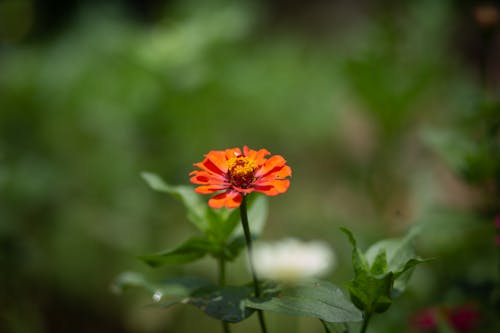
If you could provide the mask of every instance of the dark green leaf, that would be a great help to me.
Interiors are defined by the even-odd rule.
[[[245,307],[245,300],[252,296],[253,289],[247,286],[237,287],[216,287],[206,280],[198,278],[187,278],[185,277],[169,279],[161,283],[153,283],[144,278],[140,273],[126,272],[119,276],[116,280],[113,286],[114,291],[121,292],[130,288],[138,288],[146,290],[152,297],[154,302],[153,306],[164,308],[179,304],[190,304],[197,307],[211,317],[229,322],[238,322],[250,316],[255,310]]]
[[[229,243],[227,244],[225,248],[225,252],[227,260],[234,260],[238,255],[241,251],[241,250],[245,248],[246,244],[244,236],[243,235],[239,237],[234,239]]]
[[[247,306],[257,309],[268,311],[272,311],[297,316],[312,316],[328,322],[345,322],[358,321],[362,320],[362,315],[344,295],[339,288],[329,282],[321,281],[305,281],[291,287],[285,287],[277,293],[265,294],[259,298],[255,298],[247,301]]]
[[[253,289],[250,287],[245,286],[241,287],[225,287],[221,288],[213,287],[199,289],[192,293],[191,296],[183,301],[184,302],[194,305],[211,317],[228,322],[238,322],[243,320],[250,316],[254,311],[253,309],[245,307],[245,301],[251,296]]]
[[[154,283],[145,278],[142,274],[134,272],[125,272],[116,278],[112,286],[114,292],[121,293],[129,289],[134,288],[142,289],[155,298],[154,301],[160,303],[164,307],[165,303],[162,299],[165,298],[170,299],[174,298],[174,303],[180,299],[189,296],[193,291],[212,284],[210,282],[204,279],[195,277],[183,277],[171,278],[159,283]]]
[[[326,322],[322,320],[322,324],[323,324],[325,328],[328,333],[347,333],[349,332],[348,327],[346,323],[334,323]]]
[[[391,298],[392,292],[392,287],[394,280],[394,275],[390,271],[388,274],[381,276],[374,276],[370,274],[360,274],[356,276],[354,280],[349,283],[349,291],[352,301],[358,308],[366,313],[380,313],[386,311],[392,302]]]
[[[216,250],[213,243],[206,239],[193,237],[174,249],[161,252],[157,254],[145,255],[138,257],[143,261],[153,267],[169,264],[182,264],[191,262],[201,258],[207,254]]]

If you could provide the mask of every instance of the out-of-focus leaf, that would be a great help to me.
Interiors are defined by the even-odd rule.
[[[392,300],[403,292],[411,275],[411,271],[416,265],[426,261],[416,257],[412,242],[413,239],[419,230],[415,228],[409,231],[407,235],[400,239],[391,239],[378,242],[372,246],[363,254],[356,244],[356,240],[350,231],[343,227],[342,230],[349,238],[350,243],[353,247],[353,260],[354,278],[349,284],[349,291],[352,301],[358,308],[366,313],[378,313],[385,312],[392,305]]]
[[[227,240],[230,234],[234,229],[239,220],[239,210],[235,209],[219,208],[221,209],[212,209],[207,204],[204,215],[208,225],[206,232],[207,236],[211,238],[220,243],[225,243]]]
[[[116,278],[112,286],[112,290],[117,293],[122,293],[128,289],[137,288],[142,289],[152,296],[154,302],[162,306],[166,304],[164,298],[169,300],[166,302],[171,302],[173,297],[175,302],[185,297],[187,297],[195,290],[209,286],[211,283],[207,280],[196,277],[177,277],[168,279],[162,282],[156,283],[150,281],[141,274],[136,272],[124,272]]]
[[[380,276],[374,276],[368,273],[363,273],[358,275],[350,282],[348,287],[351,299],[358,308],[367,313],[381,313],[386,311],[392,303],[391,294],[392,296],[392,286],[394,279],[393,274],[391,272]]]
[[[347,333],[349,332],[348,327],[346,323],[336,323],[326,322],[322,320],[321,321],[325,328],[328,333]]]
[[[254,309],[245,307],[245,301],[251,297],[253,290],[250,286],[228,287],[218,287],[203,279],[195,278],[173,278],[160,283],[153,283],[144,278],[141,274],[127,272],[118,277],[114,285],[114,290],[120,292],[130,288],[140,288],[151,294],[153,301],[152,306],[164,308],[179,304],[190,304],[197,307],[211,317],[228,322],[238,322],[247,318],[254,312]]]
[[[251,234],[256,237],[260,235],[264,227],[267,220],[268,214],[268,201],[266,196],[256,194],[249,197],[248,202],[248,217],[250,230]],[[238,214],[238,218],[236,221],[231,222],[235,224],[235,228],[237,224],[238,225],[236,229],[232,230],[232,233],[230,237],[230,241],[240,237],[244,235],[244,233],[240,221]]]
[[[157,254],[145,255],[138,257],[144,262],[153,267],[169,264],[181,264],[191,262],[199,259],[209,253],[213,253],[216,249],[215,245],[210,241],[204,238],[193,237],[174,249],[161,252]]]
[[[195,291],[184,302],[194,305],[211,317],[228,322],[238,322],[243,320],[250,316],[254,311],[254,310],[245,306],[245,301],[251,296],[253,289],[247,286],[243,286],[239,287],[225,287],[219,288],[215,287],[203,288]]]
[[[181,201],[184,205],[188,212],[187,217],[200,231],[205,232],[209,226],[206,217],[207,204],[201,200],[200,195],[194,191],[193,187],[180,185],[176,186],[170,185],[165,182],[156,174],[148,172],[142,172],[141,175],[151,188],[157,191],[164,192],[172,195]]]
[[[408,260],[416,257],[413,241],[420,231],[420,229],[415,227],[410,230],[404,237],[400,238],[388,239],[380,241],[372,245],[365,253],[367,259],[369,263],[373,262],[380,249],[384,249],[386,252],[388,266],[387,270],[395,272],[405,265]]]
[[[141,288],[147,290],[145,291],[154,292],[158,287],[146,279],[142,274],[135,272],[124,272],[118,276],[115,280],[112,285],[112,291],[118,293],[122,293],[127,290],[131,288]]]
[[[188,210],[188,219],[194,224],[206,235],[207,244],[201,244],[197,242],[190,242],[188,247],[181,246],[173,250],[150,256],[140,257],[151,265],[156,266],[163,263],[179,263],[192,261],[202,257],[204,247],[215,257],[223,257],[227,260],[234,260],[245,246],[241,224],[240,213],[238,209],[211,209],[190,186],[173,186],[166,183],[157,175],[144,171],[141,175],[150,186],[155,190],[171,194],[180,200]],[[268,207],[267,198],[261,195],[250,195],[248,202],[248,216],[252,235],[256,236],[260,234],[265,224],[268,214]]]
[[[245,237],[242,235],[237,238],[232,239],[226,246],[225,249],[225,253],[228,260],[232,260],[236,258],[243,248],[245,248],[246,244]]]
[[[338,287],[326,281],[305,281],[291,287],[285,287],[278,292],[268,295],[264,292],[262,297],[248,300],[246,304],[252,308],[268,311],[272,311],[297,316],[309,316],[318,318],[327,322],[350,322],[362,320],[362,314],[344,295]]]
[[[378,255],[381,251],[385,251],[387,254],[387,260],[388,264],[385,272],[390,272],[394,273],[394,287],[393,296],[398,295],[404,291],[411,275],[411,269],[421,263],[429,261],[429,259],[422,259],[417,256],[413,244],[413,240],[420,231],[420,228],[412,228],[403,238],[393,239],[387,239],[376,243],[367,250],[365,255],[369,263],[375,264]]]
[[[385,249],[381,248],[378,253],[370,267],[370,273],[374,275],[384,274],[387,270],[387,264],[386,253]]]
[[[369,269],[368,263],[362,251],[357,247],[357,243],[351,231],[345,227],[341,227],[340,230],[344,232],[348,237],[351,244],[353,248],[352,255],[352,261],[353,267],[355,274],[359,274],[365,272],[367,272]]]

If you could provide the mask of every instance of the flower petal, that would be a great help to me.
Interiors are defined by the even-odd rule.
[[[211,198],[208,203],[211,208],[221,208],[224,206],[228,208],[236,208],[240,206],[242,199],[242,198],[241,194],[235,191],[226,191],[228,192],[221,193]]]
[[[286,161],[282,156],[278,155],[274,155],[265,162],[265,163],[255,174],[256,177],[264,177],[274,171],[278,171],[279,170],[285,165]]]
[[[276,167],[275,170],[269,173],[263,177],[259,178],[257,182],[255,183],[263,182],[267,182],[275,180],[280,180],[288,178],[286,177],[291,177],[292,173],[291,168],[285,165],[281,167]]]
[[[229,149],[226,149],[224,152],[226,159],[228,160],[235,157],[242,155],[240,148],[233,148]]]
[[[210,194],[218,191],[227,189],[229,187],[226,185],[204,185],[202,186],[197,186],[199,187],[195,188],[195,192],[202,194]]]
[[[290,185],[290,181],[288,180],[276,180],[272,181],[263,183],[259,183],[254,186],[254,190],[258,192],[260,192],[269,196],[275,196],[279,194],[283,193],[287,191]]]
[[[191,176],[190,181],[195,184],[222,184],[226,183],[226,181],[225,177],[201,170],[196,170],[190,173]]]
[[[255,161],[255,163],[259,166],[265,164],[267,155],[271,155],[269,151],[265,149],[261,149],[257,151],[250,149],[246,146],[244,146],[243,151],[245,156]]]
[[[210,151],[206,156],[203,162],[194,164],[196,166],[203,170],[217,174],[221,175],[225,175],[227,172],[227,161],[224,152],[220,151]]]

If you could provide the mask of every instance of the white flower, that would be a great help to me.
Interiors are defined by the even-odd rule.
[[[295,239],[290,238],[273,243],[256,243],[253,252],[253,262],[258,277],[287,282],[292,282],[304,279],[323,275],[331,269],[334,263],[334,254],[328,245],[320,241],[305,242]]]

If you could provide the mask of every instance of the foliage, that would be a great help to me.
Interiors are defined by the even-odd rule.
[[[354,304],[367,315],[375,313],[382,313],[388,310],[392,303],[394,298],[400,295],[406,287],[411,274],[413,267],[426,261],[415,256],[411,242],[416,233],[414,231],[409,233],[406,237],[399,239],[384,240],[374,244],[367,250],[365,254],[360,250],[354,237],[348,229],[343,227],[341,229],[348,237],[353,248],[352,253],[352,260],[354,272],[354,278],[349,284],[349,293]]]
[[[333,229],[342,224],[359,231],[358,239],[371,240],[391,237],[413,223],[424,227],[416,245],[423,256],[438,257],[439,264],[420,267],[398,303],[370,326],[377,332],[398,333],[408,331],[408,318],[420,307],[476,301],[483,318],[479,331],[488,332],[498,326],[497,269],[498,254],[491,222],[499,211],[498,92],[496,72],[488,66],[486,85],[475,77],[483,32],[472,22],[470,4],[447,1],[372,2],[368,8],[330,4],[306,4],[298,10],[248,1],[172,1],[164,8],[156,4],[147,19],[137,19],[146,4],[117,8],[117,0],[103,6],[94,1],[59,4],[34,5],[32,0],[1,2],[0,20],[21,28],[12,38],[3,39],[8,30],[0,32],[0,262],[6,274],[1,274],[0,332],[148,332],[217,330],[219,324],[180,307],[170,317],[136,311],[144,301],[141,294],[127,294],[127,299],[110,297],[108,287],[117,272],[131,269],[152,278],[199,273],[209,280],[214,272],[202,258],[220,254],[220,247],[191,252],[183,258],[201,258],[181,267],[165,265],[155,270],[132,259],[136,254],[176,249],[193,236],[206,242],[209,217],[203,217],[204,228],[199,228],[170,197],[153,194],[136,176],[142,170],[153,170],[176,185],[185,183],[194,157],[209,149],[246,144],[282,152],[294,169],[294,183],[286,197],[274,201],[265,238],[287,233],[308,239],[321,238],[334,245],[341,263],[330,279],[338,285],[349,277],[348,250]],[[273,323],[286,331],[303,330],[307,319],[272,316]],[[240,283],[245,277],[242,261],[234,259],[234,281]],[[241,240],[235,230],[224,247],[241,249]],[[242,326],[240,332],[253,332],[252,327]],[[42,24],[51,24],[49,31],[39,29]],[[214,239],[227,233],[217,230]]]
[[[150,173],[143,173],[142,176],[153,189],[173,195],[182,201],[187,211],[187,217],[204,235],[200,237],[192,237],[174,249],[151,255],[146,255],[139,257],[151,266],[157,266],[165,264],[173,264],[190,262],[199,259],[207,254],[211,255],[215,258],[227,260],[234,260],[245,245],[241,228],[240,216],[238,210],[221,209],[215,210],[208,207],[190,186],[171,186],[162,181],[158,176]],[[257,236],[261,232],[267,217],[267,199],[262,196],[252,196],[249,202],[249,216],[252,222],[253,235]]]

